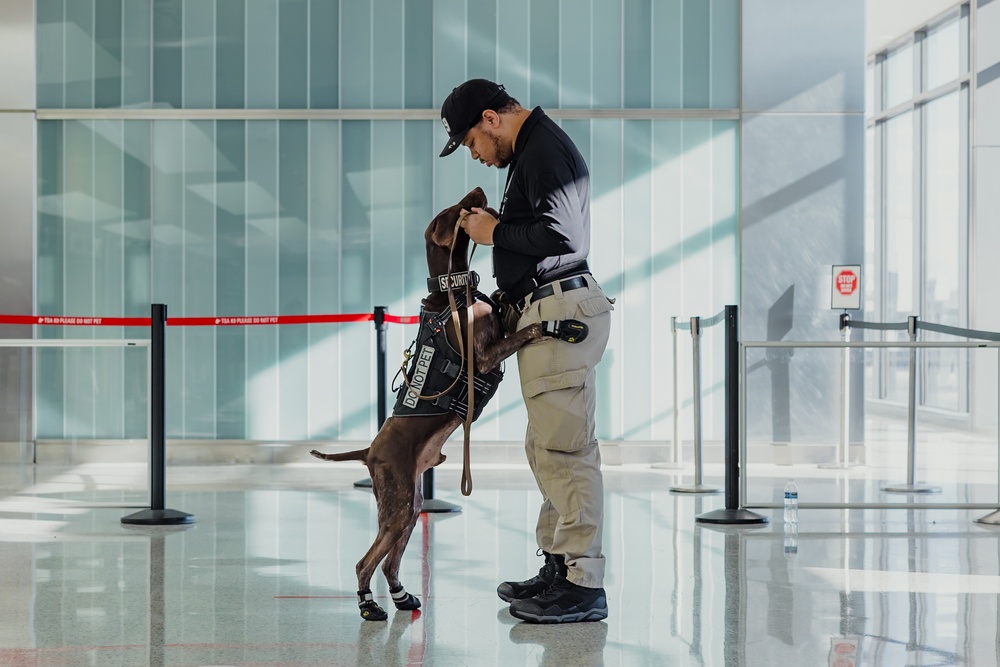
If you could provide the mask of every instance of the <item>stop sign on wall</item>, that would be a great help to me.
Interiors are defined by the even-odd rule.
[[[861,308],[861,297],[862,293],[861,282],[861,265],[834,265],[832,269],[831,302],[831,309],[838,309],[857,310]]]

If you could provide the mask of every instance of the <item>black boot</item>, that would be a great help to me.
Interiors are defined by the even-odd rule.
[[[516,618],[535,623],[564,623],[586,621],[598,621],[608,617],[607,597],[604,588],[587,588],[568,581],[563,574],[558,574],[553,583],[546,591],[528,599],[516,600],[512,602],[509,611]]]
[[[566,568],[564,556],[541,551],[546,561],[537,575],[527,580],[519,582],[503,582],[497,587],[498,596],[506,602],[522,599],[530,598],[545,591],[553,582],[557,573],[566,574]]]

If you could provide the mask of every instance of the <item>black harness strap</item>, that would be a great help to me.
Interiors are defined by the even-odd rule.
[[[415,350],[406,373],[410,386],[403,382],[396,388],[397,398],[392,415],[401,417],[439,415],[451,412],[466,420],[468,409],[468,376],[463,367],[461,354],[451,346],[447,338],[446,327],[452,317],[450,309],[439,312],[421,312],[421,328],[411,347]],[[473,420],[477,419],[488,402],[496,392],[503,375],[501,369],[487,374],[473,373],[474,405]],[[473,301],[483,301],[496,309],[496,305],[482,293],[476,291],[472,292]],[[466,306],[464,293],[460,291],[455,295],[458,310]],[[450,385],[454,385],[447,393],[432,400],[424,399],[447,389]]]

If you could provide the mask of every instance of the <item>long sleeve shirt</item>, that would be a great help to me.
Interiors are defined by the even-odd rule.
[[[590,247],[590,194],[589,171],[583,157],[567,134],[540,109],[536,107],[522,125],[516,139],[498,224],[493,233],[493,265],[498,287],[518,299],[533,287],[547,282],[586,260]]]

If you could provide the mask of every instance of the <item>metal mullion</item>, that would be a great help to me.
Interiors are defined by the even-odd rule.
[[[912,133],[913,141],[914,170],[912,176],[913,189],[911,202],[914,227],[912,231],[913,246],[911,250],[913,265],[913,282],[911,296],[916,312],[911,314],[922,317],[926,311],[925,304],[926,290],[924,289],[926,273],[926,158],[926,106],[919,105],[914,108]],[[917,384],[917,407],[925,406],[926,376],[926,354],[918,353],[919,358]],[[919,81],[921,68],[919,56],[915,60],[914,75]]]
[[[971,190],[970,186],[972,170],[971,129],[971,91],[969,86],[963,86],[959,92],[959,184],[958,247],[961,255],[959,259],[959,327],[970,327],[970,290],[969,277],[971,274],[970,253],[971,223]],[[971,356],[966,353],[964,363],[958,363],[959,385],[959,410],[971,415],[970,384],[972,379]]]
[[[918,95],[912,99],[897,105],[881,113],[877,114],[867,121],[868,126],[876,125],[921,107],[929,102],[958,90],[964,86],[968,86],[971,80],[971,76],[967,74],[955,80]]]
[[[882,122],[876,126],[876,162],[875,175],[878,200],[875,210],[877,225],[876,233],[877,257],[879,280],[877,292],[878,306],[878,316],[881,321],[886,321],[887,293],[887,271],[886,252],[888,231],[886,210],[888,199],[886,195],[886,141],[887,123]],[[875,398],[881,400],[887,399],[887,355],[880,350],[876,350],[876,363],[877,391]],[[884,78],[884,58],[880,69],[880,78]],[[885,341],[886,337],[884,332],[879,332],[879,341]]]
[[[873,251],[874,265],[873,275],[869,279],[876,280],[873,291],[875,303],[872,315],[881,321],[885,320],[884,276],[885,272],[885,229],[884,156],[883,149],[884,145],[885,123],[876,125],[873,129],[873,195],[875,199],[873,203],[874,245]],[[871,395],[877,400],[883,398],[883,355],[881,350],[875,350],[873,357],[873,376],[875,386]],[[884,340],[884,335],[880,333],[879,340]]]
[[[965,255],[965,275],[960,284],[961,304],[965,309],[966,326],[971,324],[972,308],[971,299],[973,294],[974,258],[971,250],[975,241],[976,219],[975,208],[972,204],[975,194],[975,160],[972,148],[975,140],[975,97],[972,73],[975,69],[975,44],[976,4],[971,2],[962,6],[959,19],[960,69],[968,80],[960,97],[960,106],[965,101],[966,113],[960,113],[960,121],[964,126],[962,149],[966,151],[964,183],[960,181],[961,202],[966,208],[965,215],[961,217],[964,242],[960,245]],[[976,371],[971,366],[971,355],[968,355],[963,370],[966,376],[961,388],[964,393],[965,406],[971,424],[976,423],[971,396]]]

